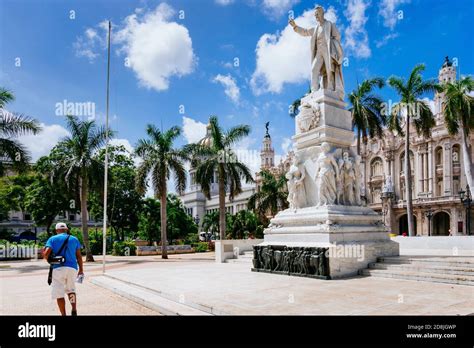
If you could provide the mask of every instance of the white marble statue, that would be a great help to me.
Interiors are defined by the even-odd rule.
[[[343,151],[343,157],[339,160],[340,182],[342,183],[342,187],[343,197],[342,201],[339,201],[339,204],[350,205],[355,205],[355,182],[356,178],[354,160],[349,155],[349,151]]]
[[[289,203],[290,209],[296,210],[302,208],[306,206],[306,192],[305,188],[304,181],[306,177],[306,173],[304,165],[299,154],[295,154],[293,161],[286,175],[288,190],[289,194],[287,199]]]
[[[331,205],[336,203],[337,195],[337,181],[339,178],[339,168],[334,156],[330,152],[332,147],[326,142],[321,143],[321,152],[316,161],[316,173],[315,177],[316,185],[318,188],[317,201],[317,205]]]
[[[295,32],[303,36],[311,36],[311,93],[320,90],[320,79],[323,78],[323,84],[322,88],[336,91],[342,101],[344,97],[344,82],[342,73],[343,51],[341,43],[341,36],[335,24],[329,21],[324,18],[324,9],[320,6],[316,6],[315,13],[317,23],[314,28],[307,29],[297,26],[293,18],[289,22]]]

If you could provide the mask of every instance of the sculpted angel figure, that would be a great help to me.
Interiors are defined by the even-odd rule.
[[[339,167],[341,175],[340,179],[342,184],[343,192],[343,204],[350,205],[355,205],[355,186],[356,176],[354,168],[354,164],[353,160],[349,155],[348,151],[343,151],[343,158],[339,162]]]
[[[337,181],[339,177],[339,168],[334,156],[330,153],[331,147],[326,141],[321,144],[321,152],[316,161],[316,168],[315,175],[316,185],[319,191],[317,205],[330,205],[336,203],[337,193]]]
[[[299,154],[295,154],[293,161],[286,175],[288,190],[289,194],[287,199],[289,203],[291,209],[297,210],[295,209],[303,208],[306,204],[306,194],[304,184],[304,180],[306,176],[304,165],[301,161]]]

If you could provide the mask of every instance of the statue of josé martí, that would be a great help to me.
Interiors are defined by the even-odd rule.
[[[315,9],[315,15],[317,23],[315,27],[307,29],[300,27],[295,23],[294,19],[290,19],[289,23],[293,28],[295,32],[303,36],[311,36],[311,92],[317,92],[320,88],[320,80],[322,76],[323,81],[322,88],[335,91],[341,100],[344,98],[344,83],[342,71],[343,53],[340,34],[335,24],[329,21],[324,18],[324,8],[318,5]]]

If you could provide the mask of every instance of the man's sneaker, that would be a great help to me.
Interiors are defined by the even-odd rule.
[[[72,310],[71,312],[71,316],[77,316],[77,310]]]

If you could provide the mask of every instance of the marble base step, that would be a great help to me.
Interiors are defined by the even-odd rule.
[[[211,311],[198,309],[192,306],[192,304],[185,304],[178,302],[159,292],[106,275],[91,278],[91,282],[94,284],[107,289],[138,304],[156,311],[164,315],[212,315]]]
[[[370,263],[368,269],[360,270],[359,274],[370,276],[400,279],[434,282],[474,286],[474,257],[437,257],[415,256],[402,256],[400,257],[378,257],[376,262]]]
[[[419,272],[384,270],[366,269],[361,271],[361,275],[373,276],[377,277],[390,278],[412,280],[433,282],[466,285],[474,286],[474,276],[466,276],[447,274],[442,274]]]
[[[465,267],[456,267],[437,265],[417,265],[413,264],[409,265],[401,264],[395,264],[373,263],[369,263],[369,269],[383,270],[406,271],[412,271],[428,273],[439,273],[446,274],[461,275],[474,276],[474,269],[469,268]]]

